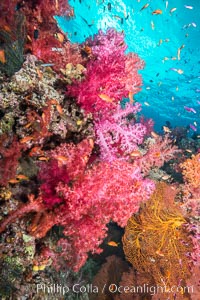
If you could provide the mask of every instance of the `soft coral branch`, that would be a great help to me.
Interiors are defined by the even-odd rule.
[[[125,52],[126,46],[124,42],[124,37],[123,33],[119,33],[113,29],[108,29],[106,34],[101,31],[96,35],[94,36],[93,41],[91,38],[86,41],[86,44],[91,47],[92,56],[87,65],[87,69],[85,72],[85,78],[80,82],[74,82],[72,86],[68,86],[68,94],[77,97],[78,103],[84,108],[87,113],[91,112],[96,115],[105,114],[117,106],[120,100],[124,97],[128,97],[129,92],[131,92],[132,96],[140,90],[141,83],[141,78],[137,71],[145,66],[136,54],[130,54],[126,55]]]
[[[101,159],[108,161],[112,161],[116,159],[127,159],[132,151],[137,150],[139,145],[143,142],[146,131],[146,126],[136,121],[136,113],[140,111],[141,107],[139,103],[136,103],[134,106],[130,104],[126,105],[125,109],[122,109],[120,104],[116,110],[112,110],[109,115],[106,115],[106,117],[102,117],[99,121],[95,123],[95,127],[97,139],[96,142],[100,147],[101,155]]]
[[[29,203],[21,206],[0,224],[0,231],[5,230],[6,226],[29,212],[37,212],[29,228],[29,232],[37,238],[44,237],[47,232],[54,225],[58,225],[62,226],[66,241],[69,245],[67,252],[60,255],[67,258],[67,263],[77,271],[85,263],[89,250],[96,254],[101,251],[99,247],[106,234],[106,224],[112,221],[117,222],[119,226],[124,226],[132,213],[137,212],[141,202],[148,199],[154,189],[154,183],[148,179],[143,179],[140,170],[130,163],[118,160],[111,163],[97,162],[89,163],[89,159],[93,146],[92,140],[84,140],[77,145],[69,144],[63,144],[56,149],[48,152],[51,159],[48,167],[41,166],[40,179],[44,181],[41,186],[40,194],[37,199],[31,198]],[[53,162],[57,160],[57,165]],[[41,175],[44,170],[45,175]]]

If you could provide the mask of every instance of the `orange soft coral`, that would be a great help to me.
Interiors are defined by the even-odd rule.
[[[200,153],[196,155],[191,156],[193,157],[188,159],[183,163],[179,165],[183,169],[182,173],[184,177],[184,180],[190,184],[192,188],[198,188],[200,185]]]

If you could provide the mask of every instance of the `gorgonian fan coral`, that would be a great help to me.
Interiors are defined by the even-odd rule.
[[[112,221],[116,222],[123,227],[133,212],[137,212],[140,202],[148,199],[154,189],[154,183],[149,179],[143,179],[139,169],[127,162],[115,161],[111,164],[100,162],[90,165],[88,162],[93,145],[92,140],[84,140],[76,146],[71,144],[69,145],[64,144],[49,152],[50,158],[57,160],[57,164],[49,162],[49,167],[42,167],[41,174],[44,169],[46,174],[40,176],[41,179],[45,179],[41,186],[40,196],[29,203],[22,206],[1,223],[0,230],[3,231],[7,225],[18,217],[22,217],[25,213],[36,211],[37,213],[29,230],[32,235],[38,238],[45,236],[46,232],[54,225],[60,225],[64,227],[63,232],[65,236],[64,242],[67,246],[67,254],[63,249],[63,256],[67,256],[67,263],[77,272],[86,261],[88,252],[99,253],[101,250],[99,246],[105,237],[107,228],[106,224]]]
[[[191,262],[188,254],[193,252],[193,243],[186,226],[187,221],[183,216],[179,207],[174,203],[174,199],[176,191],[169,186],[163,183],[158,183],[154,193],[148,202],[142,206],[140,213],[131,217],[128,222],[125,230],[125,234],[123,238],[123,246],[126,257],[140,273],[149,273],[153,278],[157,284],[165,285],[167,289],[174,285],[181,286],[183,281],[187,279],[191,274]]]
[[[85,72],[85,78],[80,82],[75,82],[70,86],[68,86],[68,95],[76,97],[79,104],[84,108],[87,113],[91,112],[103,115],[111,109],[115,108],[119,102],[124,97],[128,97],[129,93],[131,93],[131,97],[140,90],[142,83],[141,78],[137,71],[142,68],[143,68],[144,64],[136,54],[130,54],[126,55],[125,52],[126,46],[124,42],[124,34],[118,32],[113,29],[108,29],[106,33],[104,33],[100,30],[98,34],[94,36],[94,39],[88,39],[85,44],[91,48],[91,57],[87,65],[87,69]]]

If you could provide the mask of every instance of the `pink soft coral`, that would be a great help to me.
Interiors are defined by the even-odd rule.
[[[141,106],[138,102],[135,105],[127,104],[124,110],[118,105],[117,109],[112,111],[104,117],[101,118],[95,125],[97,139],[96,142],[100,147],[101,159],[108,161],[112,161],[116,159],[128,159],[131,152],[138,149],[138,145],[142,143],[144,139],[146,132],[146,126],[136,121],[136,113],[141,110]]]
[[[135,165],[141,166],[140,167],[142,171],[142,172],[145,176],[148,175],[149,171],[153,168],[157,167],[158,168],[163,167],[164,163],[174,158],[176,153],[177,153],[181,152],[175,144],[174,146],[170,138],[167,135],[162,138],[161,135],[159,138],[159,136],[154,140],[151,139],[150,142],[147,146],[147,150],[146,152],[143,156],[135,158]]]
[[[116,161],[111,164],[103,163],[97,164],[85,171],[84,177],[74,183],[72,187],[61,182],[57,185],[57,194],[62,195],[65,205],[57,213],[58,224],[64,226],[64,234],[69,240],[71,245],[68,249],[68,262],[76,272],[85,262],[89,251],[96,253],[100,252],[99,246],[106,235],[106,226],[111,220],[124,227],[128,219],[133,213],[138,211],[140,202],[148,199],[154,189],[154,184],[151,180],[142,178],[140,170],[125,162]]]
[[[124,42],[124,35],[112,29],[108,29],[105,35],[101,30],[93,39],[88,39],[85,44],[91,48],[92,57],[87,65],[87,69],[85,73],[85,79],[80,82],[74,82],[74,84],[68,87],[68,94],[77,98],[78,103],[84,108],[87,113],[91,112],[98,115],[102,115],[116,107],[120,100],[124,97],[128,97],[130,91],[132,96],[140,90],[141,83],[141,78],[137,71],[143,67],[143,63],[136,54],[130,54],[126,55],[125,52],[126,46]]]

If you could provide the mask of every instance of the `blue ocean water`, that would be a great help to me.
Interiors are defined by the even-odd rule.
[[[69,39],[73,42],[82,42],[89,36],[97,33],[100,28],[105,32],[107,28],[112,27],[119,31],[124,31],[125,35],[125,40],[128,46],[127,52],[132,51],[137,53],[145,62],[145,69],[141,71],[143,79],[143,84],[142,91],[135,96],[135,99],[142,103],[143,110],[142,111],[145,116],[154,118],[155,126],[158,131],[167,120],[174,126],[186,126],[192,123],[200,131],[200,34],[200,0],[153,0],[149,1],[141,0],[109,0],[69,0],[69,4],[74,8],[75,17],[69,20],[62,17],[56,17],[58,23],[61,29],[67,33]],[[158,9],[162,10],[162,14],[151,14]],[[190,112],[184,109],[184,105],[195,110]]]

